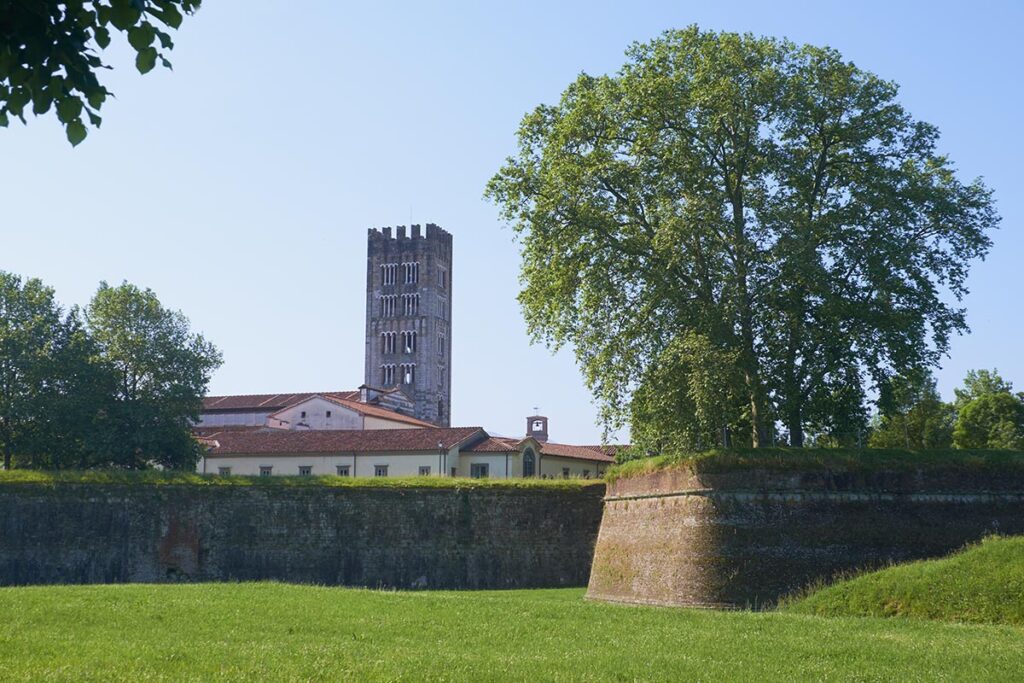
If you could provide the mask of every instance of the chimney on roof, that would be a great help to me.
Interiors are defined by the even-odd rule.
[[[531,437],[542,443],[547,442],[548,438],[548,418],[544,416],[535,415],[527,418],[527,437]]]

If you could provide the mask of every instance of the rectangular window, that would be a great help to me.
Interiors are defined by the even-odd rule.
[[[337,476],[346,477],[350,476],[350,465],[337,465],[336,470]]]
[[[298,470],[300,476],[311,476],[312,472],[312,466],[299,466]]]
[[[444,268],[439,268],[439,277],[438,277],[440,289],[445,290],[447,289],[447,272]]]
[[[231,467],[219,467],[218,472],[219,476],[231,476]]]
[[[388,477],[388,465],[375,465],[374,470],[374,477]]]
[[[489,464],[485,463],[471,463],[471,478],[488,478],[489,474]]]
[[[452,477],[456,477],[457,475],[457,468],[455,467],[451,467],[450,472],[450,476]]]
[[[271,476],[272,472],[272,466],[260,466],[259,471],[260,476]]]
[[[326,413],[326,418],[331,418],[332,414],[332,412],[331,410],[327,410]]]
[[[306,411],[301,411],[300,416],[302,418],[306,418],[307,414],[306,415]]]
[[[586,469],[582,470],[582,475],[584,479],[589,479],[590,477],[590,470]]]
[[[562,478],[567,480],[570,476],[570,468],[566,467],[562,469]]]
[[[431,473],[431,466],[419,466],[419,476],[429,476]]]

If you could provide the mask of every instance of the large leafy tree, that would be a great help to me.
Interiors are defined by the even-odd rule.
[[[35,426],[34,420],[62,327],[61,312],[53,296],[53,290],[45,286],[37,279],[22,280],[18,276],[0,271],[0,447],[4,469],[10,469],[14,458],[27,452]]]
[[[956,390],[957,417],[953,432],[954,447],[963,448],[1024,449],[1024,392],[1013,392],[1012,384],[1004,380],[996,370],[969,371],[962,389]]]
[[[955,304],[964,293],[968,265],[991,247],[986,232],[998,222],[989,191],[980,181],[963,184],[937,149],[938,130],[911,117],[898,103],[896,85],[857,68],[832,50],[745,35],[705,32],[691,27],[630,48],[626,65],[614,76],[580,75],[555,105],[542,105],[525,117],[519,130],[519,150],[490,181],[487,192],[513,226],[523,250],[521,302],[531,336],[555,346],[571,343],[608,426],[621,426],[632,416],[633,433],[694,433],[675,426],[691,420],[684,407],[708,400],[692,390],[694,363],[676,362],[669,378],[661,361],[685,340],[733,360],[712,383],[742,395],[742,406],[716,418],[721,423],[743,421],[753,447],[770,443],[772,422],[779,416],[793,446],[803,445],[805,429],[836,433],[863,425],[864,386],[879,385],[898,371],[930,366],[946,351],[951,335],[966,329],[964,311]],[[663,390],[674,386],[676,411],[664,409]],[[697,446],[689,435],[678,445]]]
[[[87,325],[103,359],[113,367],[117,380],[116,397],[110,418],[108,453],[112,464],[130,469],[138,469],[153,465],[171,468],[194,468],[198,455],[197,444],[191,436],[190,426],[198,417],[211,374],[222,363],[219,351],[201,335],[191,332],[189,323],[183,314],[163,307],[154,293],[127,283],[114,287],[102,282],[87,310]]]
[[[85,467],[93,465],[103,442],[102,425],[111,394],[111,376],[106,366],[98,360],[94,347],[85,332],[77,309],[64,313],[56,301],[52,290],[37,279],[23,280],[17,276],[0,271],[0,448],[4,467]]]
[[[100,69],[108,68],[99,53],[111,43],[112,35],[123,34],[136,53],[135,66],[143,74],[152,70],[158,61],[169,68],[166,52],[174,47],[168,30],[179,28],[184,15],[194,13],[202,0],[0,0],[0,126],[7,126],[12,115],[25,123],[25,113],[44,114],[53,109],[65,128],[68,140],[75,146],[87,137],[87,123],[97,127],[102,123],[99,112],[110,92],[101,83],[98,76]]]

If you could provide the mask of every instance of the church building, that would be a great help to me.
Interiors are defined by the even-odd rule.
[[[430,476],[580,478],[600,477],[614,460],[613,452],[601,446],[576,446],[549,442],[547,416],[528,416],[526,434],[519,438],[492,436],[480,427],[451,427],[452,237],[435,224],[427,224],[424,232],[415,224],[407,234],[405,226],[369,230],[367,252],[365,383],[356,390],[309,393],[226,396],[207,396],[193,432],[206,449],[197,467],[200,473],[230,475]]]

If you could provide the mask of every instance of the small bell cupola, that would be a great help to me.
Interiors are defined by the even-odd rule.
[[[548,418],[540,415],[535,415],[527,418],[527,437],[531,437],[542,443],[548,441]]]

